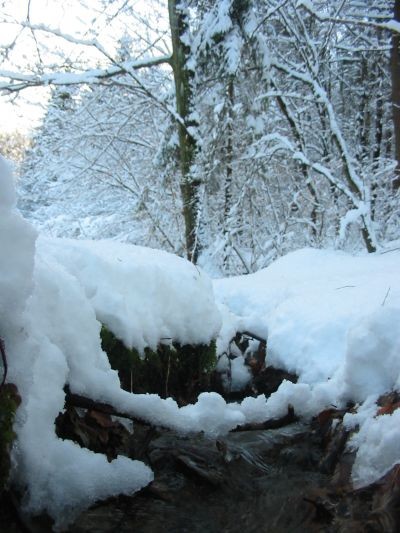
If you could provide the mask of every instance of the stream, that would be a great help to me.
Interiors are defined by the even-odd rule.
[[[149,533],[187,533],[254,532],[299,532],[310,531],[308,524],[315,519],[315,506],[304,499],[306,495],[326,484],[328,478],[316,469],[321,455],[321,450],[313,439],[308,426],[297,423],[277,430],[257,430],[232,433],[220,440],[209,440],[200,435],[181,437],[167,431],[160,433],[150,429],[143,437],[147,441],[146,450],[142,450],[142,459],[145,454],[155,473],[155,480],[151,487],[132,498],[119,497],[100,504],[82,514],[69,531],[76,533],[134,532]]]
[[[69,439],[96,452],[105,454],[110,461],[120,454],[145,462],[153,469],[155,479],[150,485],[132,496],[120,496],[101,501],[82,513],[68,529],[68,533],[282,533],[306,533],[311,532],[343,533],[376,532],[395,533],[400,531],[400,465],[396,465],[379,480],[365,488],[354,490],[351,481],[351,471],[355,453],[345,448],[350,434],[343,425],[343,416],[354,408],[350,404],[346,410],[331,408],[321,412],[309,423],[298,422],[292,407],[287,415],[278,420],[266,421],[261,427],[243,426],[218,439],[209,438],[200,433],[184,436],[167,429],[153,427],[137,420],[133,426],[124,418],[110,414],[106,405],[87,400],[84,408],[81,399],[67,392],[66,409],[55,420],[57,436]],[[0,500],[0,533],[52,533],[52,522],[47,515],[25,519],[19,513],[18,494],[4,492]],[[393,412],[400,404],[400,394],[390,393],[377,400],[382,412]],[[279,385],[276,372],[270,370],[263,387]]]

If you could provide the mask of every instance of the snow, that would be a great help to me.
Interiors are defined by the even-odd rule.
[[[109,464],[105,457],[58,438],[55,433],[54,420],[64,406],[64,385],[68,384],[72,391],[113,405],[116,409],[183,433],[203,431],[212,438],[227,432],[239,425],[285,415],[290,403],[299,415],[310,417],[332,404],[342,406],[350,399],[360,404],[358,411],[344,418],[348,428],[359,426],[361,430],[352,437],[350,444],[357,452],[352,479],[358,487],[375,480],[400,459],[398,443],[400,437],[399,410],[390,415],[376,416],[378,395],[400,387],[400,304],[399,251],[355,256],[331,250],[304,249],[287,255],[255,274],[211,282],[204,272],[186,261],[167,253],[108,241],[79,241],[38,237],[35,231],[16,211],[12,177],[6,163],[0,159],[0,335],[5,341],[9,363],[8,381],[16,383],[22,398],[15,425],[17,441],[13,449],[13,479],[24,492],[24,505],[27,512],[35,514],[46,510],[56,521],[56,528],[61,529],[69,524],[78,512],[97,500],[119,493],[131,494],[148,484],[153,478],[151,470],[143,463],[120,456]],[[134,395],[122,390],[118,379],[100,345],[101,321],[128,345],[140,350],[170,339],[184,343],[207,343],[216,337],[219,354],[225,352],[235,332],[247,330],[268,339],[267,363],[299,374],[298,384],[285,381],[267,401],[264,396],[247,398],[240,404],[227,404],[217,393],[202,393],[195,404],[180,408],[172,398],[164,400],[154,394]],[[232,361],[233,388],[239,388],[248,382],[249,373],[240,356]],[[219,368],[226,369],[227,359],[224,355]]]
[[[236,27],[226,38],[225,47],[226,45],[226,53],[227,73],[234,75],[238,69],[240,61],[241,52],[243,44],[243,40],[240,35]]]
[[[382,394],[390,390],[400,388],[400,337],[399,333],[400,315],[400,307],[385,306],[378,309],[360,321],[349,330],[347,341],[347,356],[344,366],[344,386],[347,394],[357,401],[364,401],[369,395]]]
[[[303,7],[304,8],[315,16],[318,20],[322,21],[331,19],[321,11],[316,9],[311,0],[299,0],[296,4],[296,9]],[[400,33],[400,23],[394,19],[387,22],[379,23],[375,21],[371,23],[371,27],[372,26],[385,29],[390,30],[394,32]],[[358,19],[347,19],[349,20],[343,19],[347,22],[360,22]],[[361,24],[366,22],[361,18]]]
[[[1,189],[0,202],[0,208],[7,208],[12,207],[15,203],[16,199],[13,180],[11,165],[4,158],[0,156],[0,185]]]
[[[389,30],[391,30],[395,32],[400,33],[400,22],[394,19],[386,23],[383,23],[382,26]]]
[[[98,320],[109,327],[127,346],[143,351],[145,347],[156,348],[160,341],[172,339],[182,344],[207,344],[216,337],[221,326],[220,314],[215,303],[210,280],[202,271],[183,259],[165,252],[111,241],[77,241],[65,239],[50,239],[40,238],[38,244],[38,255],[46,257],[51,257],[79,281],[96,313]]]
[[[395,253],[367,255],[356,257],[342,252],[326,250],[304,249],[289,254],[274,262],[271,266],[252,275],[214,281],[214,286],[217,299],[227,306],[231,312],[239,316],[247,329],[263,337],[268,333],[268,364],[299,374],[301,382],[313,384],[328,380],[345,360],[348,333],[359,321],[381,307],[387,291],[391,288],[385,306],[394,306],[400,302],[400,284],[398,279],[399,255]]]
[[[57,438],[53,422],[64,406],[64,386],[67,382],[72,391],[112,404],[120,411],[144,418],[156,425],[165,425],[183,433],[202,429],[211,436],[224,433],[244,422],[244,415],[238,410],[229,410],[219,394],[201,394],[196,404],[179,409],[173,399],[163,400],[155,395],[132,395],[121,389],[116,371],[111,370],[106,354],[101,350],[99,314],[109,321],[110,327],[126,334],[126,343],[135,343],[139,349],[157,342],[167,336],[181,342],[209,342],[217,333],[221,324],[220,315],[214,299],[210,280],[193,265],[170,254],[107,242],[94,243],[37,239],[35,231],[8,204],[0,213],[0,244],[4,253],[1,260],[1,285],[3,296],[0,307],[1,335],[5,339],[9,361],[9,381],[16,383],[23,400],[17,416],[15,427],[19,443],[13,449],[13,479],[25,492],[24,506],[27,512],[35,514],[46,510],[56,521],[56,528],[62,529],[83,509],[98,499],[121,493],[131,494],[148,484],[154,478],[151,470],[143,463],[119,457],[110,463],[104,457]],[[5,192],[8,175],[1,180]],[[128,323],[133,329],[128,336]]]
[[[242,402],[240,409],[248,421],[256,422],[266,418],[285,415],[288,403],[294,405],[296,412],[308,418],[326,407],[343,406],[350,400],[361,403],[358,413],[345,416],[345,423],[350,428],[359,425],[361,431],[352,438],[350,445],[358,450],[353,472],[353,483],[359,487],[377,479],[400,459],[400,450],[394,444],[400,437],[397,421],[398,414],[375,417],[377,411],[376,400],[384,392],[400,389],[400,279],[398,275],[400,264],[400,252],[395,250],[387,253],[356,256],[332,250],[303,249],[292,253],[276,261],[269,267],[252,275],[214,281],[217,300],[230,310],[231,316],[246,329],[264,337],[268,334],[267,364],[299,374],[299,383],[283,382],[280,388],[267,401],[262,397],[248,398]],[[229,320],[229,315],[225,310],[224,321]]]
[[[215,37],[223,35],[224,39],[222,45],[225,57],[226,69],[229,74],[235,74],[239,65],[243,41],[240,31],[232,16],[233,9],[232,6],[232,0],[220,0],[205,16],[202,30],[194,37],[192,48],[194,52],[191,67],[194,71],[196,68],[196,56],[207,49],[207,47],[215,47]]]
[[[26,300],[30,293],[32,284],[31,277],[33,266],[34,245],[36,233],[30,225],[26,222],[12,209],[15,202],[15,194],[13,186],[13,180],[10,166],[0,155],[0,246],[1,250],[0,259],[0,336],[6,340],[8,332],[17,328],[25,305]]]
[[[208,14],[202,31],[194,38],[193,47],[194,50],[199,51],[206,48],[207,45],[213,45],[213,38],[215,35],[224,34],[230,31],[232,27],[232,21],[229,12],[231,5],[231,0],[221,0],[216,6],[213,11]]]
[[[232,391],[241,390],[250,382],[251,378],[251,373],[249,367],[245,365],[244,357],[237,357],[231,361],[231,376],[232,384],[231,389]]]
[[[83,84],[98,83],[103,79],[113,75],[127,71],[132,71],[142,67],[166,63],[170,61],[170,55],[166,55],[155,58],[149,58],[137,61],[127,61],[123,62],[119,65],[113,65],[103,69],[91,69],[75,73],[66,72],[46,73],[40,76],[0,69],[0,90],[6,90],[13,86],[14,82],[20,82],[25,87],[41,85],[57,85],[61,86]],[[83,43],[65,34],[59,34],[65,39],[78,44]],[[95,45],[95,41],[84,41],[84,44],[89,46]],[[59,30],[51,30],[56,36]],[[40,24],[37,29],[42,29]],[[7,79],[13,80],[11,83]]]
[[[361,487],[375,481],[395,465],[399,463],[399,437],[400,411],[398,408],[393,414],[374,417],[374,416],[367,417],[361,426],[359,432],[354,435],[350,443],[352,448],[357,450],[357,453],[352,473],[353,482],[356,487]]]
[[[368,206],[364,202],[360,202],[360,204],[357,209],[352,209],[347,212],[340,222],[339,241],[344,242],[345,238],[346,229],[364,215],[368,214]]]

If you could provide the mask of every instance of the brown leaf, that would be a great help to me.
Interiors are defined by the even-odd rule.
[[[91,409],[86,412],[85,418],[86,422],[90,423],[94,423],[94,424],[106,429],[110,429],[116,426],[115,422],[112,420],[110,415]]]
[[[400,402],[396,402],[394,403],[389,403],[380,407],[380,408],[377,413],[377,416],[385,415],[389,414],[389,415],[393,414],[394,411],[400,407]]]

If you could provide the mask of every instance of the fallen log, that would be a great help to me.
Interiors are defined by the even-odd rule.
[[[66,388],[65,408],[76,407],[98,411],[105,414],[129,419],[141,425],[151,426],[151,423],[139,417],[135,417],[128,413],[119,411],[109,404],[92,400],[92,399],[76,394],[70,392],[68,388]],[[287,414],[280,418],[273,418],[260,423],[252,423],[240,425],[230,431],[236,432],[243,431],[261,430],[278,429],[298,421],[299,420],[295,413],[293,405],[288,405],[288,410]],[[166,429],[171,429],[165,426],[159,425],[157,426]]]

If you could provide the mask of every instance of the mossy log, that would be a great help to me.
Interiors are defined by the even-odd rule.
[[[211,373],[214,369],[217,361],[216,350],[216,344],[214,340],[208,345],[203,344],[194,346],[190,345],[181,345],[175,342],[167,344],[159,344],[155,351],[146,348],[142,357],[135,348],[129,349],[104,325],[101,331],[102,348],[107,354],[112,368],[118,371],[122,387],[126,390],[137,393],[155,393],[164,398],[172,397],[181,404],[189,403],[195,400],[200,392],[209,390]]]
[[[12,384],[4,384],[0,390],[0,494],[2,493],[8,480],[10,467],[10,452],[12,443],[15,437],[15,434],[13,430],[13,424],[16,410],[20,404],[21,400],[16,386]]]

